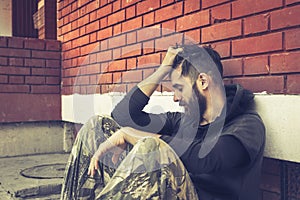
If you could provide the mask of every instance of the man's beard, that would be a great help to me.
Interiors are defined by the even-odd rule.
[[[196,118],[199,118],[199,122],[202,122],[204,118],[203,116],[207,108],[207,101],[205,97],[199,91],[196,84],[194,83],[192,88],[196,98],[193,98],[192,102],[190,102],[190,104],[188,107],[188,111],[187,115],[193,119],[194,120],[196,120]],[[198,114],[197,112],[198,110]]]

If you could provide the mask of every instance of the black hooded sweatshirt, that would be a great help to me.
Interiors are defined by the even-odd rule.
[[[137,87],[133,88],[117,105],[112,113],[112,117],[122,126],[129,126],[144,131],[161,134],[161,139],[170,145],[178,155],[188,171],[199,196],[200,200],[259,200],[259,194],[260,173],[264,149],[265,139],[265,128],[261,119],[254,109],[254,95],[249,91],[244,89],[239,85],[227,85],[225,89],[227,101],[227,107],[223,109],[224,117],[221,116],[211,123],[203,126],[197,124],[196,126],[190,121],[185,119],[184,114],[179,112],[170,112],[159,114],[154,114],[143,112],[144,107],[148,104],[149,98]]]

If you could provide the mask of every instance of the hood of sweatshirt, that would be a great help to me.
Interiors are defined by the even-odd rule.
[[[246,113],[252,113],[254,110],[254,95],[251,91],[244,89],[241,85],[237,84],[232,84],[234,85],[226,85],[225,88],[226,95],[227,101],[226,120],[227,122],[240,115]]]

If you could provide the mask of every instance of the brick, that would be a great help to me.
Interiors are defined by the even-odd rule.
[[[271,73],[283,73],[296,72],[300,72],[299,64],[300,60],[300,51],[296,52],[292,52],[288,53],[276,54],[270,56],[270,63]]]
[[[130,6],[133,7],[131,5],[135,4],[141,0],[122,0],[122,8],[126,8],[126,7]]]
[[[0,36],[0,47],[7,47],[7,37]]]
[[[126,59],[126,69],[128,70],[137,69],[137,58],[133,57],[135,58],[130,58]]]
[[[96,63],[98,64],[93,64],[85,66],[86,74],[99,74],[101,70],[100,69],[100,64]]]
[[[169,46],[176,46],[177,44],[180,45],[182,44],[183,38],[183,34],[181,33],[177,34],[174,34],[166,37],[160,38],[155,40],[155,47],[156,51],[159,51],[168,49]]]
[[[15,66],[4,67],[0,66],[0,74],[7,75],[29,75],[30,73],[30,68],[24,67],[13,67]]]
[[[270,70],[270,68],[268,64],[268,56],[256,56],[254,57],[249,57],[244,59],[244,74],[246,75],[263,74],[268,74]]]
[[[71,30],[74,30],[78,28],[78,21],[77,20],[72,22],[71,23]]]
[[[288,75],[287,78],[287,93],[290,94],[300,94],[300,86],[299,88],[300,82],[300,75],[298,74],[294,74],[296,75]]]
[[[279,29],[281,28],[285,28],[293,26],[300,25],[300,17],[299,19],[300,13],[300,4],[299,6],[295,6],[288,8],[283,9],[278,11],[275,11],[271,13],[271,30]]]
[[[154,19],[155,21],[154,16],[154,12],[150,12],[150,13],[143,15],[143,25],[144,27],[147,26],[154,24]]]
[[[212,45],[213,49],[217,51],[222,58],[225,58],[230,56],[231,54],[231,42],[229,41],[224,41],[226,42],[221,42],[213,43]]]
[[[89,79],[90,84],[98,84],[98,76],[100,75],[90,75],[89,77],[90,81]]]
[[[202,8],[206,8],[214,6],[222,3],[228,2],[231,0],[202,0]]]
[[[24,76],[9,76],[9,83],[16,84],[23,84],[24,82]]]
[[[122,57],[121,48],[115,48],[117,49],[113,49],[113,60],[120,59]]]
[[[121,9],[121,1],[114,1],[113,4],[113,12],[115,12]]]
[[[79,11],[77,10],[73,11],[75,12],[70,13],[69,17],[71,22],[77,20],[79,17]]]
[[[115,72],[111,75],[113,75],[113,83],[121,83],[122,81],[122,72]]]
[[[237,83],[241,84],[244,88],[248,89],[254,92],[261,92],[265,91],[269,93],[283,93],[284,91],[284,77],[282,76],[261,76],[259,77],[251,77],[235,78],[233,79],[233,83]]]
[[[154,45],[154,41],[146,41],[148,42],[143,42],[143,54],[147,54],[152,53],[155,51]]]
[[[64,52],[63,57],[63,59],[68,59],[78,57],[80,54],[80,48],[74,48],[76,49],[72,49],[68,51]]]
[[[109,72],[109,68],[108,70],[110,64],[113,62],[116,62],[114,61],[110,62],[104,62],[100,64],[100,69],[101,73],[104,73]]]
[[[131,33],[127,33],[126,36],[126,44],[132,44],[137,42],[137,32],[129,32]]]
[[[71,23],[69,23],[67,24],[62,26],[61,29],[61,34],[65,34],[71,31],[72,30],[72,26]]]
[[[28,84],[39,84],[37,85],[45,84],[45,77],[43,76],[26,76],[25,79],[25,83]]]
[[[8,76],[4,75],[0,75],[0,83],[8,83]]]
[[[98,18],[102,18],[110,14],[111,12],[112,14],[112,4],[108,4],[108,5],[101,7],[98,11],[97,9],[97,14]]]
[[[86,26],[86,32],[87,34],[95,31],[99,30],[100,26],[100,25],[99,21],[96,21],[91,23],[87,25]]]
[[[198,29],[194,30],[188,31],[184,33],[184,39],[185,43],[189,43],[198,44],[200,43],[200,29]]]
[[[131,6],[125,9],[127,10],[125,11],[126,13],[126,19],[130,19],[136,16],[136,6]],[[123,5],[122,5],[123,7],[125,6]]]
[[[64,70],[65,77],[76,76],[80,75],[79,74],[79,68],[72,68]]]
[[[25,59],[24,66],[37,67],[45,67],[45,60],[43,59]]]
[[[226,22],[218,24],[213,25],[202,29],[202,42],[208,42],[213,41],[222,40],[239,36],[241,36],[242,32],[242,25],[241,20],[236,20],[234,21]]]
[[[179,33],[181,34],[175,34],[162,38],[160,38],[155,40],[155,45],[156,51],[165,50],[170,46],[175,46],[177,44],[182,44],[183,34]]]
[[[110,61],[112,58],[112,51],[110,50],[106,50],[108,51],[102,51],[96,54],[97,56],[97,62]]]
[[[32,53],[32,57],[35,58],[43,58],[46,59],[44,58],[48,59],[46,58],[53,59],[60,59],[60,52],[44,51],[39,51],[33,50]]]
[[[137,40],[138,42],[147,40],[157,38],[155,37],[160,37],[161,35],[161,30],[159,25],[154,26],[145,28],[142,29],[137,31]]]
[[[153,0],[149,1],[143,1],[139,2],[136,6],[137,6],[136,9],[137,15],[139,15],[147,13],[147,12],[155,10],[159,8],[160,6],[160,0]]]
[[[97,90],[99,86],[97,85],[90,85],[86,86],[86,94],[96,94],[97,92]]]
[[[124,34],[122,35],[113,37],[109,39],[108,43],[108,47],[110,48],[114,48],[124,46],[126,43],[126,35]]]
[[[30,87],[27,85],[10,85],[6,84],[4,85],[0,85],[0,93],[28,93],[30,91]]]
[[[76,30],[66,33],[68,34],[63,35],[63,41],[70,41],[71,40],[79,37],[79,29],[76,29]]]
[[[122,33],[122,25],[121,24],[117,24],[113,26],[113,34],[114,36],[118,35]]]
[[[235,40],[232,43],[232,53],[234,56],[237,55],[242,55],[258,53],[266,52],[270,52],[280,50],[282,49],[282,33],[274,33],[270,34],[261,36],[247,38],[243,39]]]
[[[122,31],[125,32],[137,29],[142,27],[142,18],[141,16],[130,20],[125,21],[127,22],[122,23]]]
[[[100,43],[97,42],[93,43],[86,45],[82,47],[80,47],[80,54],[81,56],[86,55],[93,54],[91,53],[98,52],[100,49],[99,44]],[[73,56],[76,57],[78,56]]]
[[[120,10],[122,11],[119,11],[108,16],[108,25],[112,25],[125,20],[125,10]]]
[[[15,37],[9,37],[8,40],[8,47],[19,48],[23,48],[24,40],[23,38]]]
[[[299,0],[286,0],[286,5],[292,4],[295,3],[299,3]]]
[[[3,48],[2,48],[0,48],[0,56],[16,57],[30,57],[30,50],[20,49]]]
[[[60,76],[60,69],[43,68],[42,68],[32,68],[32,75],[36,75],[51,76]]]
[[[46,84],[53,85],[60,85],[60,77],[46,77]]]
[[[263,159],[262,172],[265,173],[276,175],[280,175],[280,164],[281,164],[279,160],[272,159],[270,158],[266,158],[266,157]]]
[[[8,65],[8,61],[7,57],[0,57],[0,65]]]
[[[174,0],[161,0],[161,7],[168,5],[174,2]]]
[[[92,43],[97,41],[97,33],[95,32],[89,35],[89,41]]]
[[[83,36],[71,41],[72,45],[72,48],[74,48],[88,44],[90,42],[90,38],[89,35],[84,35],[86,36]]]
[[[226,77],[231,76],[242,75],[242,71],[243,63],[242,59],[238,58],[240,59],[231,59],[222,61],[223,67],[223,76]]]
[[[256,33],[263,32],[268,30],[268,27],[270,16],[269,14],[264,14],[262,15],[258,15],[250,17],[244,19],[244,34],[246,35]]]
[[[124,47],[122,47],[122,58],[129,57],[138,56],[142,54],[142,47],[140,43],[132,45],[128,45]]]
[[[300,29],[294,29],[292,30],[286,31],[285,34],[285,39],[286,49],[291,50],[289,49],[293,49],[300,48],[300,39],[299,41],[300,35]]]
[[[244,16],[256,13],[263,12],[276,8],[283,6],[282,0],[263,1],[259,0],[244,0],[242,1],[234,1],[232,4],[232,17],[235,18]],[[208,1],[210,0],[206,0]]]
[[[182,2],[178,2],[178,3],[162,8],[156,11],[155,12],[155,23],[167,20],[178,17],[178,16],[182,15],[182,6],[183,6]]]
[[[170,20],[162,23],[162,35],[166,35],[174,33],[176,28],[175,25],[176,27],[176,22],[173,18],[173,20]]]
[[[99,5],[98,1],[91,1],[90,3],[86,5],[86,7],[87,13],[91,13],[93,11],[97,8],[99,7]],[[97,4],[98,2],[98,6]]]
[[[103,29],[97,32],[97,39],[100,40],[106,39],[112,36],[113,32],[112,31],[112,27],[108,27],[108,28]]]
[[[272,192],[280,193],[280,176],[269,174],[263,173],[262,175],[262,179],[260,187],[261,189],[266,190]]]
[[[138,68],[146,68],[159,66],[161,63],[161,57],[160,53],[156,53],[154,54],[150,54],[138,57]]]
[[[94,11],[89,14],[89,18],[91,22],[95,21],[97,18],[98,20],[97,11]]]
[[[76,76],[75,83],[75,85],[88,85],[89,83],[89,76]]]
[[[122,73],[122,82],[125,83],[130,83],[135,82],[133,83],[140,82],[142,79],[142,70],[133,70],[131,71],[127,71]]]
[[[213,22],[214,23],[218,23],[222,21],[229,20],[231,17],[231,6],[230,4],[226,4],[224,5],[218,6],[211,9],[211,15]]]
[[[84,27],[80,27],[79,30],[79,35],[82,36],[86,34],[86,26],[82,26]]]
[[[200,9],[200,1],[190,0],[185,0],[184,7],[184,13],[186,14]]]
[[[104,74],[100,74],[98,80],[98,84],[108,84],[112,83],[112,73],[106,73]]]
[[[46,85],[32,85],[31,88],[31,93],[38,94],[56,94],[60,93],[60,86]]]
[[[25,40],[24,43],[24,48],[32,49],[36,49],[43,50],[45,49],[45,44],[44,40],[39,40],[35,39],[37,40]]]
[[[109,62],[108,68],[108,72],[110,72],[121,71],[126,70],[126,60],[123,59],[123,60],[114,61],[110,63]]]

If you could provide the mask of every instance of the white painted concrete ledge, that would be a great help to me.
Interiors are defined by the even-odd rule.
[[[277,159],[286,160],[296,162],[300,162],[300,95],[271,95],[261,93],[263,94],[256,94],[255,101],[256,99],[257,109],[265,124],[267,132],[265,156]],[[109,114],[116,104],[123,98],[124,94],[122,93],[109,93],[105,94],[83,95],[73,94],[75,95],[62,96],[62,119],[65,121],[77,123],[84,123],[92,116],[96,114]],[[155,93],[151,98],[145,110],[148,112],[156,113],[168,111],[183,111],[177,104],[172,101],[173,95],[172,93]]]

